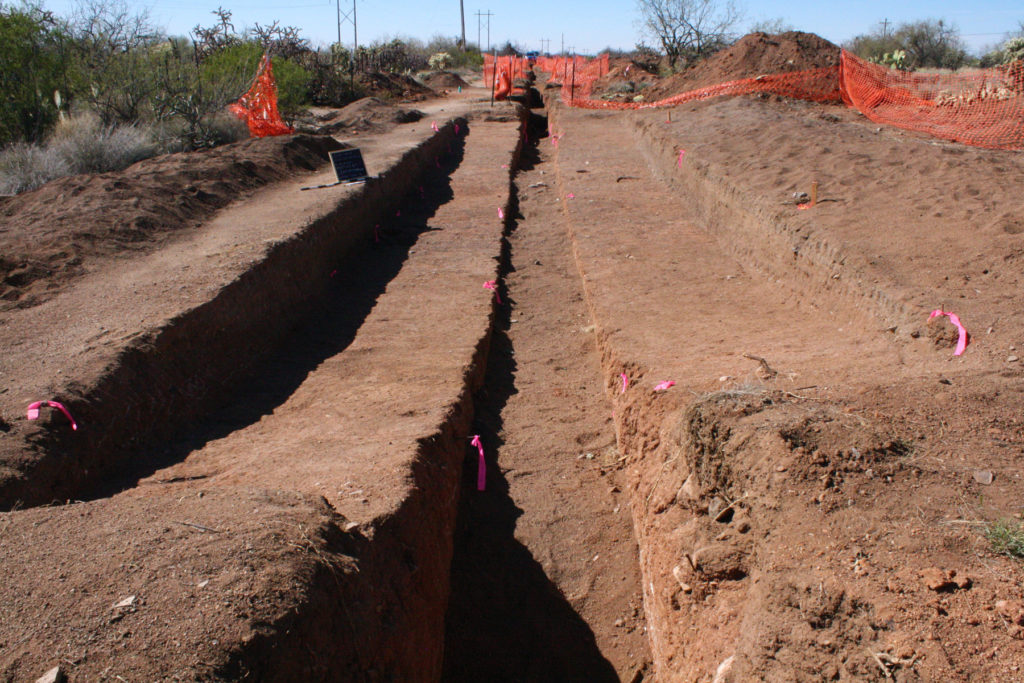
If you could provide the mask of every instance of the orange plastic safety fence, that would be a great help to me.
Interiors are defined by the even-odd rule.
[[[284,123],[280,116],[277,105],[277,89],[269,56],[263,55],[257,74],[251,87],[236,103],[229,105],[229,109],[247,123],[251,136],[258,137],[280,135],[292,133],[293,129]]]
[[[549,74],[549,82],[562,84],[564,100],[571,106],[592,109],[625,110],[674,106],[681,103],[728,95],[766,93],[819,102],[843,102],[859,110],[872,120],[981,147],[1024,151],[1024,62],[1019,61],[1006,66],[955,74],[908,74],[869,63],[843,50],[840,66],[759,76],[697,89],[652,102],[618,102],[590,98],[595,81],[609,71],[607,54],[595,59],[578,58],[538,58],[536,66]]]
[[[1019,61],[997,68],[950,74],[925,74],[900,72],[867,62],[844,50],[841,59],[841,86],[844,102],[856,108],[873,121],[921,132],[979,147],[1010,150],[1024,150],[1024,62]]]

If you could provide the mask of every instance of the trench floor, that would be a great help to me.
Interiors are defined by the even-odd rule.
[[[475,431],[481,435],[487,456],[486,491],[476,491],[477,453],[468,450],[452,574],[452,592],[448,611],[444,680],[452,681],[573,680],[604,681],[641,681],[649,661],[637,553],[625,486],[619,481],[617,449],[611,409],[603,383],[592,323],[588,316],[561,214],[549,144],[542,140],[538,148],[529,148],[515,181],[520,209],[508,238],[505,285],[490,351],[485,386],[477,395]]]

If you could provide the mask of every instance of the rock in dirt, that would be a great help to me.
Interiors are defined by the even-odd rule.
[[[60,666],[58,665],[45,673],[34,682],[36,683],[65,683],[67,679]]]
[[[976,482],[983,485],[988,485],[992,484],[994,477],[993,473],[991,471],[983,470],[975,470],[973,473],[973,477]]]
[[[996,611],[1002,616],[1008,619],[1014,624],[1020,626],[1024,626],[1024,602],[1017,600],[998,600],[995,605]]]
[[[937,567],[930,567],[920,571],[919,575],[928,589],[938,592],[950,592],[960,589],[967,589],[971,587],[972,581],[967,575],[958,575],[956,570],[944,570]]]
[[[724,544],[705,547],[694,553],[693,560],[696,570],[706,578],[712,580],[738,580],[743,578],[747,575],[746,564],[746,554],[739,548]]]

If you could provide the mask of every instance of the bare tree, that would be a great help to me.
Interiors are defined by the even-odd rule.
[[[670,67],[674,68],[679,60],[690,61],[707,55],[729,43],[731,38],[730,32],[743,16],[732,0],[637,0],[637,5],[641,13],[643,30],[652,38],[659,42],[669,61]]]

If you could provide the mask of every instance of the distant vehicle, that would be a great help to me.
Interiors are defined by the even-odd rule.
[[[539,56],[539,51],[529,51],[525,53],[528,64],[532,66],[536,61]]]

